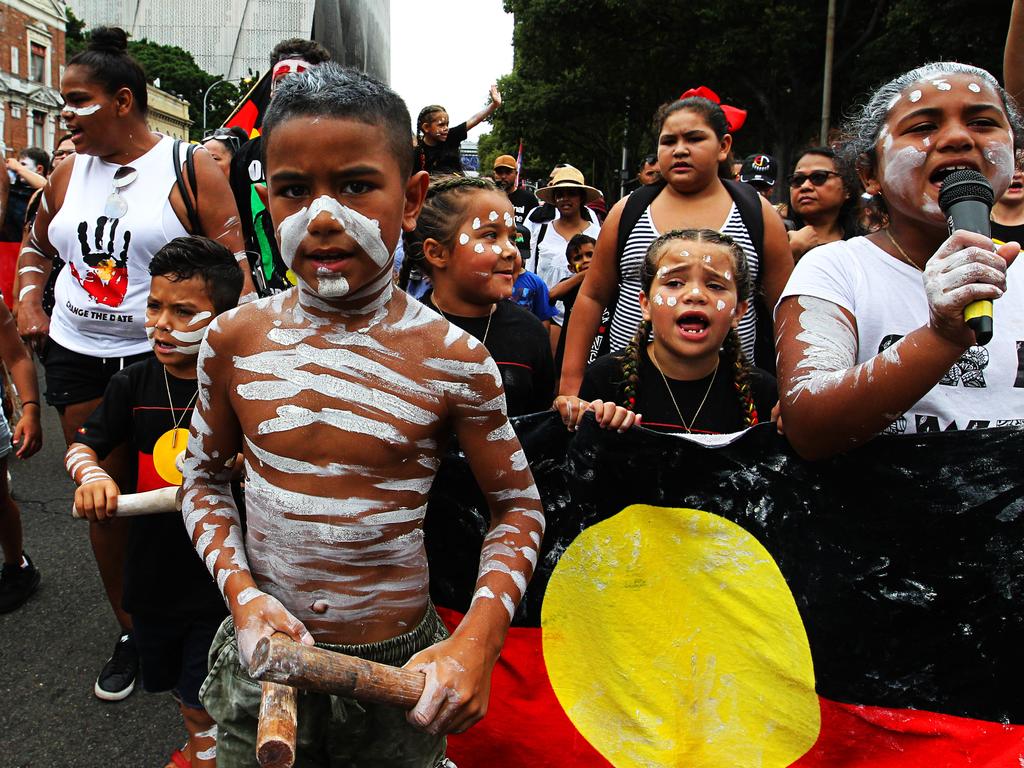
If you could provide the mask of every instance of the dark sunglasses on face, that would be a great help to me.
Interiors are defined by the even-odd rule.
[[[840,174],[834,171],[820,170],[816,170],[809,173],[795,173],[789,177],[789,183],[791,187],[795,189],[801,187],[808,179],[814,187],[818,187],[822,185],[832,176],[840,176]]]

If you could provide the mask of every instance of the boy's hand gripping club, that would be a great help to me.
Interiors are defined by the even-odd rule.
[[[252,677],[262,682],[263,696],[260,709],[257,739],[257,758],[262,768],[289,768],[294,763],[296,730],[296,688],[347,697],[367,702],[382,703],[410,709],[418,703],[425,686],[425,676],[421,673],[393,667],[298,643],[283,633],[277,632],[269,638],[261,639],[253,652],[251,664]]]

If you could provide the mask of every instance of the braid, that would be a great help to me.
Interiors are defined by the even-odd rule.
[[[734,385],[739,401],[740,408],[744,421],[744,426],[749,427],[759,424],[758,415],[753,398],[749,380],[749,367],[738,332],[734,328],[729,330],[723,345],[724,359],[733,367]]]
[[[651,321],[645,319],[640,322],[633,338],[625,349],[622,361],[623,382],[621,386],[622,396],[622,406],[631,411],[635,410],[639,386],[639,370],[641,357],[646,348],[651,330]]]
[[[404,290],[408,284],[409,275],[413,267],[418,267],[425,272],[430,273],[423,250],[423,243],[428,239],[434,239],[448,248],[454,247],[458,228],[464,218],[465,204],[462,198],[476,191],[498,191],[498,187],[490,179],[478,177],[444,176],[430,184],[425,201],[414,230],[403,234],[405,256],[399,278],[399,286]]]

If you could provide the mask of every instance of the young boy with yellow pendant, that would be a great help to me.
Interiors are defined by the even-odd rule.
[[[120,489],[97,463],[121,444],[132,444],[138,456],[137,492],[182,484],[176,460],[186,449],[190,419],[197,396],[197,359],[201,341],[215,316],[236,305],[242,286],[242,272],[229,250],[207,238],[183,237],[171,241],[155,254],[150,266],[152,281],[146,309],[146,330],[156,356],[130,365],[112,377],[99,407],[85,422],[66,455],[67,470],[78,485],[75,498],[76,509],[91,520],[104,520],[116,515]],[[188,743],[172,755],[170,765],[208,768],[216,764],[216,725],[199,702],[199,689],[207,673],[207,656],[213,636],[227,612],[218,590],[194,550],[177,511],[132,518],[125,574],[124,608],[132,617],[146,691],[171,691],[178,702],[188,733]]]

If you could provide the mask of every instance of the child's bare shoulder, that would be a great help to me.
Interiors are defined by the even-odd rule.
[[[255,339],[265,339],[268,332],[282,323],[291,314],[287,308],[292,291],[287,291],[239,306],[226,311],[214,319],[210,325],[207,337],[211,345],[220,350],[226,350],[244,345]]]

